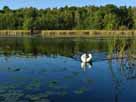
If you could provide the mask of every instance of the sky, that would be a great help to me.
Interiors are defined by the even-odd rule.
[[[27,7],[45,8],[63,7],[67,5],[70,6],[79,6],[92,5],[99,6],[109,4],[114,4],[118,6],[126,5],[127,6],[136,6],[136,0],[0,0],[0,9],[4,8],[2,7],[4,6],[8,6],[12,9],[15,9]]]

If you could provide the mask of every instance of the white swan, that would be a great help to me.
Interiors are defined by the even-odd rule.
[[[82,55],[81,56],[81,61],[84,63],[89,63],[92,59],[92,54],[88,53],[90,54],[86,53]]]

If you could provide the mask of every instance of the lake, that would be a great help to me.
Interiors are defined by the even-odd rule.
[[[125,102],[125,101],[129,102],[136,101],[136,42],[136,38],[90,38],[86,39],[78,38],[63,38],[51,39],[36,37],[30,38],[0,38],[0,102]],[[90,63],[85,64],[80,61],[80,56],[86,52],[91,53],[93,57]]]

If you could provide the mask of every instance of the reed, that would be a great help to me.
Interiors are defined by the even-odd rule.
[[[119,44],[118,49],[118,56],[121,58],[125,56],[126,54],[125,55],[125,51],[126,53],[125,48],[127,44],[126,45],[127,41],[124,39],[119,39],[119,43],[118,46]]]
[[[108,39],[107,42],[108,46],[107,44],[108,48],[108,59],[112,59],[114,53],[115,47],[116,49],[117,37],[114,36],[112,39]]]
[[[132,41],[130,46],[129,53],[130,56],[136,59],[136,49],[135,51],[136,47],[136,39],[132,39],[134,40],[130,40]]]

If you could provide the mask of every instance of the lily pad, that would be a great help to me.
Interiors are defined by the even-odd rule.
[[[53,80],[48,82],[48,87],[53,87],[57,85],[58,85],[58,81],[57,80]]]
[[[77,71],[71,73],[75,76],[81,75],[80,74],[80,72],[75,72]]]
[[[85,88],[81,88],[73,92],[76,94],[82,94],[86,92],[88,90]]]

